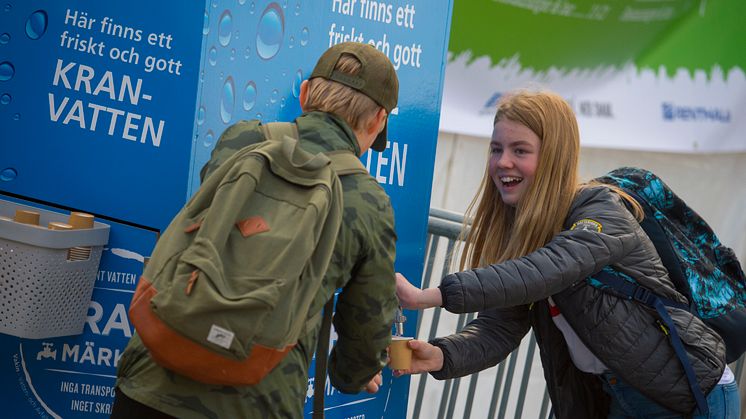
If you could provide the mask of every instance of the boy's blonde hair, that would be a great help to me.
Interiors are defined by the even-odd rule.
[[[367,123],[374,117],[381,107],[370,98],[364,94],[340,83],[319,77],[314,77],[308,81],[308,92],[306,101],[304,105],[306,111],[320,111],[335,114],[343,119],[356,131],[364,129]],[[349,54],[343,54],[336,65],[335,70],[355,76],[361,69],[361,63],[353,56]]]

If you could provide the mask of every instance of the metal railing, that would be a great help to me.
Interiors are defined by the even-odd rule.
[[[519,347],[498,365],[469,376],[448,380],[436,380],[427,374],[413,375],[410,391],[410,405],[408,415],[409,419],[432,418],[488,418],[528,418],[547,419],[551,413],[550,403],[533,333],[529,332]],[[426,259],[422,288],[437,286],[444,275],[449,272],[452,258],[459,257],[458,243],[463,221],[463,214],[431,208],[428,226],[429,233],[426,248]],[[461,329],[475,317],[474,313],[456,315],[439,308],[421,312],[417,321],[417,339],[430,340],[437,336],[445,336]],[[734,373],[740,384],[743,373],[744,356],[737,362]]]

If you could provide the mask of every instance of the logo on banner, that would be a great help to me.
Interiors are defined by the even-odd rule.
[[[668,102],[663,102],[662,105],[663,120],[672,122],[676,121],[707,122],[711,122],[730,123],[731,119],[731,110],[722,108],[709,108],[702,106],[684,106],[678,105]]]

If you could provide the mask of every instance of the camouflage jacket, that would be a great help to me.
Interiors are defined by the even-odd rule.
[[[390,200],[378,183],[369,174],[354,174],[341,177],[344,196],[344,216],[330,265],[320,291],[311,306],[311,313],[319,312],[336,289],[340,289],[333,321],[336,339],[330,358],[328,370],[332,386],[345,393],[359,393],[376,373],[385,366],[394,315],[397,305],[393,267],[396,237]],[[129,397],[158,410],[180,418],[298,418],[303,416],[304,404],[313,393],[313,385],[308,376],[310,363],[317,343],[322,316],[312,316],[308,328],[309,332],[299,340],[298,344],[268,376],[255,386],[237,387],[207,385],[184,378],[161,367],[153,361],[137,335],[133,335],[122,356],[118,371],[117,386]],[[302,148],[310,152],[350,149],[359,155],[360,149],[353,132],[345,122],[331,114],[311,112],[296,119]],[[228,128],[221,137],[209,162],[200,173],[203,180],[222,162],[243,147],[264,140],[259,121],[242,121]]]

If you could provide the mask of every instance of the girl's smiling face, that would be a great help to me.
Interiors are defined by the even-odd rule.
[[[489,165],[488,170],[491,178],[496,186],[501,198],[505,204],[515,207],[531,185],[538,165],[541,142],[538,136],[529,128],[517,122],[502,117],[494,126],[490,147]]]

